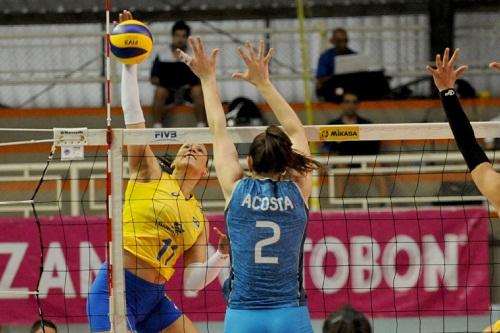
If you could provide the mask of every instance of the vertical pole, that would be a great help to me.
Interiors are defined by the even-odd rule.
[[[106,87],[105,91],[106,97],[106,124],[109,131],[111,128],[111,88],[110,75],[111,77],[110,68],[110,15],[110,0],[105,0],[106,16],[106,22],[105,27],[106,25],[105,50],[105,63]]]
[[[430,61],[433,62],[437,53],[442,54],[445,48],[448,47],[453,51],[454,41],[454,11],[453,0],[431,0],[428,8],[429,12],[430,36]],[[437,97],[437,91],[431,79],[431,90]]]
[[[106,230],[107,237],[106,250],[106,257],[108,265],[108,282],[109,304],[109,319],[111,326],[111,332],[114,332],[114,312],[113,289],[113,276],[112,272],[113,268],[113,258],[111,248],[113,243],[112,232],[112,207],[111,202],[112,198],[111,159],[111,152],[113,141],[113,130],[111,127],[110,97],[109,90],[110,92],[109,77],[109,69],[108,65],[109,59],[109,32],[109,22],[110,18],[109,12],[111,5],[111,0],[105,0],[106,14],[106,25],[105,23],[106,34],[104,44],[105,49],[104,51],[106,82],[105,92],[106,94],[106,138],[107,148],[106,152],[107,156],[106,165]]]
[[[105,38],[105,66],[106,84],[105,89],[106,111],[106,122],[107,130],[106,134],[107,150],[106,179],[106,199],[107,229],[107,242],[106,246],[107,260],[107,274],[109,298],[109,317],[111,328],[111,332],[114,332],[114,321],[113,278],[113,259],[112,246],[113,242],[112,233],[112,218],[113,214],[112,209],[112,158],[113,133],[111,125],[110,108],[110,91],[109,72],[110,40],[110,31],[109,27],[110,21],[110,0],[105,0],[106,18],[105,27],[106,31]]]
[[[111,326],[111,332],[126,333],[127,329],[124,274],[123,263],[122,210],[123,198],[123,164],[122,160],[123,138],[123,130],[119,129],[113,130],[111,124],[111,93],[110,70],[110,0],[105,0],[106,17],[105,54],[105,58],[106,90],[105,88],[106,102],[107,150],[107,174],[106,183],[107,199],[106,203],[107,217],[107,232],[108,240],[107,244],[108,262],[109,317]]]
[[[127,333],[124,274],[123,261],[123,233],[122,216],[123,194],[123,129],[115,129],[113,132],[113,137],[110,156],[111,188],[113,195],[109,198],[111,209],[111,239],[109,260],[111,268],[112,283],[110,308],[110,317],[114,332],[123,333]]]
[[[436,52],[442,53],[446,47],[453,49],[454,39],[454,11],[453,0],[441,0],[439,1],[429,1],[429,13],[431,53],[431,61],[435,59]]]
[[[306,125],[313,125],[314,121],[314,115],[312,111],[311,101],[311,97],[309,84],[310,80],[309,67],[309,63],[307,46],[307,42],[305,36],[305,24],[304,1],[302,0],[297,0],[297,14],[299,22],[300,46],[302,65],[302,73],[304,88],[304,96],[306,119]]]
[[[305,36],[305,23],[304,0],[297,0],[297,15],[299,22],[300,46],[302,65],[302,72],[304,88],[304,96],[306,120],[306,125],[314,125],[314,115],[312,110],[310,88],[310,75],[309,70],[308,45]],[[319,176],[318,172],[313,172],[313,186],[309,204],[311,211],[319,211],[319,194],[320,190],[319,181]],[[317,148],[315,143],[310,143],[312,155],[317,154]]]

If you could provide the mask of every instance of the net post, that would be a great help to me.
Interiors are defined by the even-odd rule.
[[[123,148],[123,129],[113,129],[112,136],[113,136],[110,153],[109,160],[111,179],[111,185],[112,195],[108,198],[111,208],[110,212],[111,216],[111,240],[109,258],[112,271],[112,288],[110,291],[110,316],[113,332],[126,333],[127,329],[125,294],[124,272],[123,261],[123,231],[122,222],[123,188],[123,158],[122,154]]]
[[[312,109],[310,92],[309,81],[310,83],[309,62],[307,48],[307,41],[305,37],[305,5],[303,0],[296,0],[297,10],[297,15],[299,23],[300,42],[300,46],[302,66],[302,76],[304,88],[304,96],[306,120],[306,125],[314,125],[314,115]],[[313,172],[312,194],[309,200],[310,211],[320,211],[319,196],[320,190],[319,175],[316,171],[314,174]],[[311,141],[310,145],[312,154],[317,154],[317,144]]]

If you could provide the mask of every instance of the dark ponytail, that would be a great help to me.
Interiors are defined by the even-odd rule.
[[[276,126],[269,126],[264,133],[257,135],[254,139],[250,147],[249,154],[252,158],[254,171],[258,173],[282,173],[289,169],[293,169],[301,173],[306,173],[321,167],[320,163],[295,151],[292,147],[292,142],[283,130]]]
[[[322,333],[371,333],[372,329],[370,323],[366,317],[360,312],[353,308],[351,305],[347,304],[338,310],[330,314],[326,319],[323,325]]]

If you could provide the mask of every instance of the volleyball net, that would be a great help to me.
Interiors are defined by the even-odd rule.
[[[477,332],[498,318],[492,308],[495,290],[495,259],[490,231],[498,218],[474,186],[461,155],[456,150],[448,125],[443,123],[340,126],[306,126],[308,139],[320,147],[314,157],[326,167],[315,174],[309,223],[304,250],[304,282],[311,316],[317,327],[332,312],[347,302],[374,320],[374,325],[390,325],[395,332],[428,332],[459,326],[462,332]],[[1,257],[0,296],[0,322],[14,324],[31,323],[40,316],[66,326],[68,331],[75,331],[71,325],[87,323],[85,305],[91,283],[103,262],[112,259],[114,272],[114,307],[111,311],[117,332],[124,327],[124,294],[121,234],[121,219],[124,186],[128,180],[126,145],[150,144],[159,157],[168,152],[174,153],[182,143],[204,143],[210,148],[212,140],[208,129],[190,128],[147,129],[143,130],[114,129],[110,160],[112,189],[111,210],[113,229],[111,259],[106,252],[108,237],[106,221],[106,129],[68,129],[44,130],[46,138],[30,145],[40,147],[30,163],[6,163],[0,166]],[[202,331],[218,332],[227,306],[220,290],[228,269],[223,270],[217,279],[198,293],[184,291],[182,283],[182,259],[173,277],[167,284],[167,293],[189,318],[195,321]],[[225,231],[223,211],[224,201],[210,157],[208,178],[200,181],[196,192],[211,225]],[[382,141],[382,151],[375,155],[339,156],[326,150],[328,142],[353,141],[368,142],[375,140]],[[265,127],[229,128],[245,169],[248,145]],[[498,122],[472,123],[478,138],[496,137],[500,127]],[[208,249],[209,255],[217,250],[217,235],[211,232]],[[400,319],[415,318],[413,328],[399,326]],[[490,161],[496,166],[496,152],[489,152]],[[439,320],[428,327],[425,319],[433,317]]]

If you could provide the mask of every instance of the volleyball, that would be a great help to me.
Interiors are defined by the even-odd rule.
[[[153,38],[150,29],[143,23],[137,20],[127,20],[122,22],[115,27],[111,33],[110,40],[110,49],[114,56],[121,62],[125,64],[137,64],[145,60],[151,52],[153,47]]]

